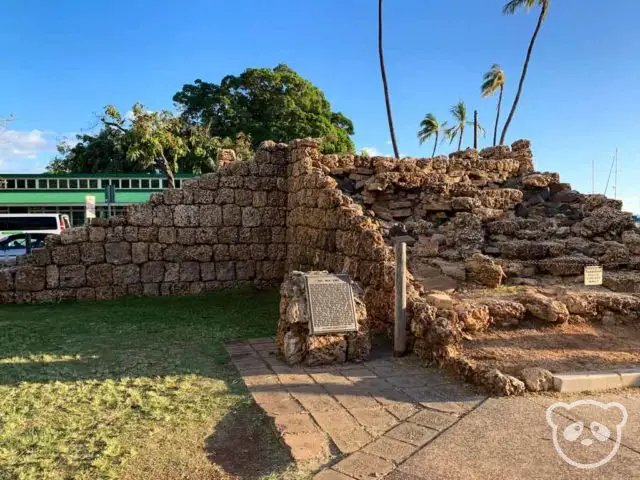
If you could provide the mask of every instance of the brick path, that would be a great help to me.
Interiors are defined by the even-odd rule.
[[[392,472],[423,446],[456,423],[486,398],[457,383],[438,370],[420,367],[410,359],[378,358],[362,364],[308,368],[288,366],[276,358],[274,339],[267,338],[226,344],[227,350],[256,402],[273,418],[277,428],[295,460],[334,465],[316,475],[317,480],[379,478]]]

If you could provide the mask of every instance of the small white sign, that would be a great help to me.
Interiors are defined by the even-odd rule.
[[[91,195],[87,195],[86,197],[85,195],[85,215],[86,219],[91,219],[96,218],[96,200],[95,196]]]
[[[603,266],[585,266],[584,271],[584,285],[589,286],[595,286],[603,284]]]

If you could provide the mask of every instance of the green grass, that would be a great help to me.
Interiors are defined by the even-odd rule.
[[[210,296],[170,298],[135,298],[104,302],[49,305],[16,305],[0,307],[0,479],[192,478],[228,478],[239,474],[232,469],[219,467],[226,461],[206,449],[241,418],[253,435],[261,436],[270,463],[256,466],[255,478],[271,473],[273,468],[285,469],[286,455],[268,427],[268,420],[256,410],[224,351],[223,341],[274,335],[278,314],[278,295],[273,292],[233,291]]]

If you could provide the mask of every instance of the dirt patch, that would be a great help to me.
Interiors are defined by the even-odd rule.
[[[532,324],[523,328],[511,330],[492,330],[475,334],[473,339],[465,341],[463,353],[466,358],[511,374],[518,374],[523,368],[537,366],[556,372],[603,370],[640,365],[640,326],[598,326],[586,324],[567,324],[551,327]]]
[[[231,478],[236,478],[245,480],[262,478],[266,475],[275,474],[283,474],[290,466],[292,461],[288,450],[279,440],[272,418],[268,417],[255,403],[250,402],[230,411],[221,422],[216,425],[214,433],[206,439],[206,452],[211,462],[215,464]]]

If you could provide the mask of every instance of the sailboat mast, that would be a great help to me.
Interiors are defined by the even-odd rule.
[[[614,194],[614,199],[617,199],[618,188],[617,184],[618,174],[618,148],[616,148],[615,158],[614,163],[615,161],[614,182],[613,188]]]

